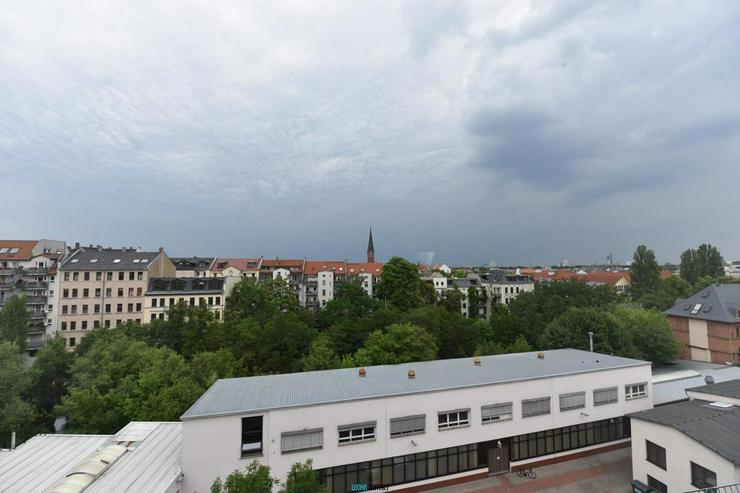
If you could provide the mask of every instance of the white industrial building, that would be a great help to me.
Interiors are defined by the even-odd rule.
[[[380,366],[218,380],[182,417],[184,492],[208,492],[213,481],[256,460],[271,467],[273,475],[284,480],[292,464],[310,459],[331,493],[386,487],[388,491],[466,480],[509,471],[513,468],[574,453],[626,445],[630,436],[629,420],[624,415],[652,408],[651,368],[648,362],[569,349]]]
[[[663,406],[630,415],[632,434],[632,467],[635,491],[675,492],[698,491],[738,491],[740,487],[740,378],[720,383],[710,384],[685,390],[691,400]]]

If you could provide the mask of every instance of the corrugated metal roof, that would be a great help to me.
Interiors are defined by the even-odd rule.
[[[629,417],[667,426],[677,430],[730,461],[736,464],[740,464],[740,407],[736,406],[724,409],[711,406],[709,402],[700,400],[693,400],[655,408],[637,413],[630,414]]]
[[[329,403],[436,391],[464,387],[470,387],[627,367],[650,364],[648,362],[572,349],[544,350],[544,359],[538,359],[538,352],[532,352],[481,357],[481,366],[473,365],[473,358],[464,358],[367,367],[365,377],[359,377],[357,368],[227,379],[221,379],[214,383],[182,417],[183,419],[263,411],[280,408],[308,406]],[[414,379],[409,379],[406,372],[414,368],[416,375]]]
[[[655,407],[673,402],[688,400],[687,390],[705,383],[705,376],[710,376],[715,379],[716,384],[710,387],[714,387],[719,383],[740,378],[740,367],[726,367],[716,370],[704,371],[702,375],[697,375],[692,377],[660,382],[653,381],[653,400]]]
[[[0,454],[0,491],[19,493],[36,493],[44,490],[52,485],[61,477],[68,473],[69,468],[78,463],[105,443],[110,439],[111,435],[61,435],[37,435],[27,441],[14,450],[8,453]]]
[[[139,437],[141,441],[119,459],[86,489],[85,493],[131,492],[140,493],[162,493],[168,490],[181,474],[182,452],[182,424],[174,422],[150,423],[141,423],[133,422],[112,438],[113,441],[129,439]],[[148,427],[141,425],[153,425]]]
[[[715,378],[715,384],[704,385],[686,389],[695,392],[704,393],[714,395],[740,399],[740,368],[736,368],[737,372],[737,376],[736,379],[728,380],[721,382]]]

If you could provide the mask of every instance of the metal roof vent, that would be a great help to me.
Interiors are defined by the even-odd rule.
[[[415,371],[413,370],[409,370],[407,374],[409,379],[414,379],[415,377]]]
[[[479,357],[475,357],[473,361],[475,366],[480,366],[481,364],[481,359]]]
[[[538,359],[545,359],[545,355],[544,352],[539,352],[537,355]]]
[[[365,377],[366,375],[366,369],[364,368],[360,368],[358,372],[358,375],[361,377]]]

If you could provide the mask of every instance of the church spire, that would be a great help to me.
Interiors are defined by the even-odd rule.
[[[374,254],[375,254],[373,241],[372,230],[370,227],[369,240],[368,238],[367,258],[367,262],[370,263],[374,263],[375,259]]]

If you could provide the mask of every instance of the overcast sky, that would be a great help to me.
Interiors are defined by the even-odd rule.
[[[0,13],[0,237],[26,239],[43,237],[108,245],[164,246],[171,255],[265,256],[363,259],[369,226],[373,227],[378,258],[402,255],[415,260],[417,251],[435,251],[435,260],[460,265],[495,261],[500,264],[602,261],[611,251],[618,260],[628,259],[639,242],[655,249],[659,261],[677,260],[681,250],[707,241],[717,245],[727,260],[740,259],[740,1],[721,1],[427,1],[120,1],[5,1]]]

